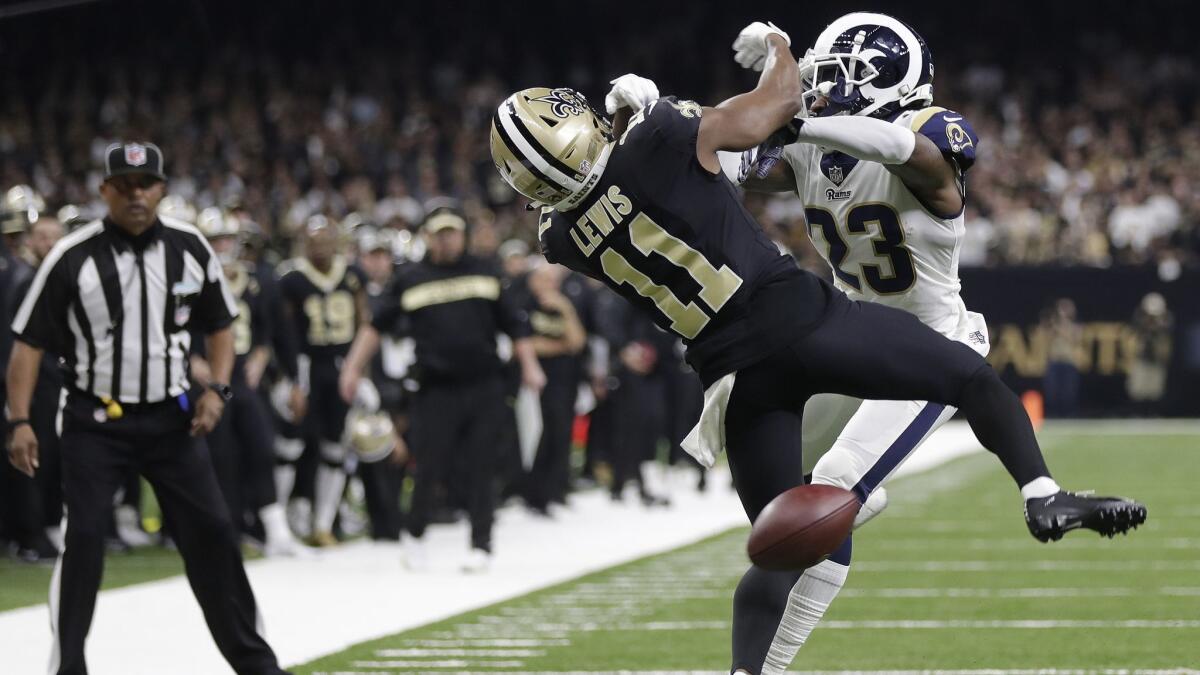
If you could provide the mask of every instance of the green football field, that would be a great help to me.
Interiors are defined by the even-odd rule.
[[[1124,435],[1116,425],[1104,424],[1042,434],[1052,470],[1066,487],[1135,496],[1149,505],[1149,523],[1128,537],[1110,540],[1078,532],[1055,544],[1039,544],[1025,532],[1018,495],[994,457],[972,455],[925,474],[893,482],[891,508],[856,536],[854,563],[847,585],[792,666],[795,671],[840,671],[1107,672],[1144,670],[1182,672],[1200,667],[1200,504],[1194,488],[1200,473],[1200,435],[1167,433]],[[743,549],[746,529],[737,529],[682,549],[641,560],[435,624],[363,644],[294,669],[296,673],[675,671],[721,671],[729,666],[731,593],[746,565]]]

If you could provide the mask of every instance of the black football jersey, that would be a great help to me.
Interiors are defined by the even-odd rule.
[[[285,328],[294,331],[298,351],[314,360],[346,356],[355,336],[360,319],[356,297],[364,285],[364,278],[358,269],[347,265],[343,259],[336,258],[327,274],[320,272],[307,259],[299,258],[280,266],[280,292],[291,323]]]
[[[796,338],[823,315],[831,292],[826,283],[798,269],[791,258],[781,253],[743,206],[735,187],[720,174],[712,174],[699,163],[694,150],[703,110],[698,104],[667,97],[651,103],[635,114],[614,147],[601,180],[576,209],[564,212],[543,209],[538,234],[545,257],[603,282],[627,300],[648,311],[659,326],[682,337],[688,348],[688,361],[708,384],[725,374],[754,363]],[[770,286],[778,292],[763,292]]]
[[[231,326],[234,342],[234,350],[239,367],[244,358],[254,349],[269,343],[271,336],[271,327],[262,286],[256,273],[239,264],[234,274],[228,279],[229,287],[238,307],[238,314]]]

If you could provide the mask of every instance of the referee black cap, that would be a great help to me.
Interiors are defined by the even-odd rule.
[[[165,182],[166,178],[163,168],[163,155],[161,149],[153,143],[131,142],[118,142],[108,146],[105,153],[105,179],[128,174],[147,174]]]

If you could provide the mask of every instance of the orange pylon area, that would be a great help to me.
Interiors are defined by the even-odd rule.
[[[1042,427],[1045,419],[1044,414],[1044,400],[1042,395],[1039,391],[1033,390],[1027,390],[1021,396],[1021,400],[1024,407],[1035,431],[1039,431]]]

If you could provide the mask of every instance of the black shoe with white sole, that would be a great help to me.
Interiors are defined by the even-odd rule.
[[[1031,499],[1025,502],[1025,517],[1029,530],[1034,537],[1043,542],[1060,540],[1067,532],[1077,529],[1088,529],[1110,538],[1119,533],[1124,534],[1144,523],[1147,516],[1146,506],[1134,501],[1117,497],[1100,497],[1092,495],[1061,491],[1048,497]]]

